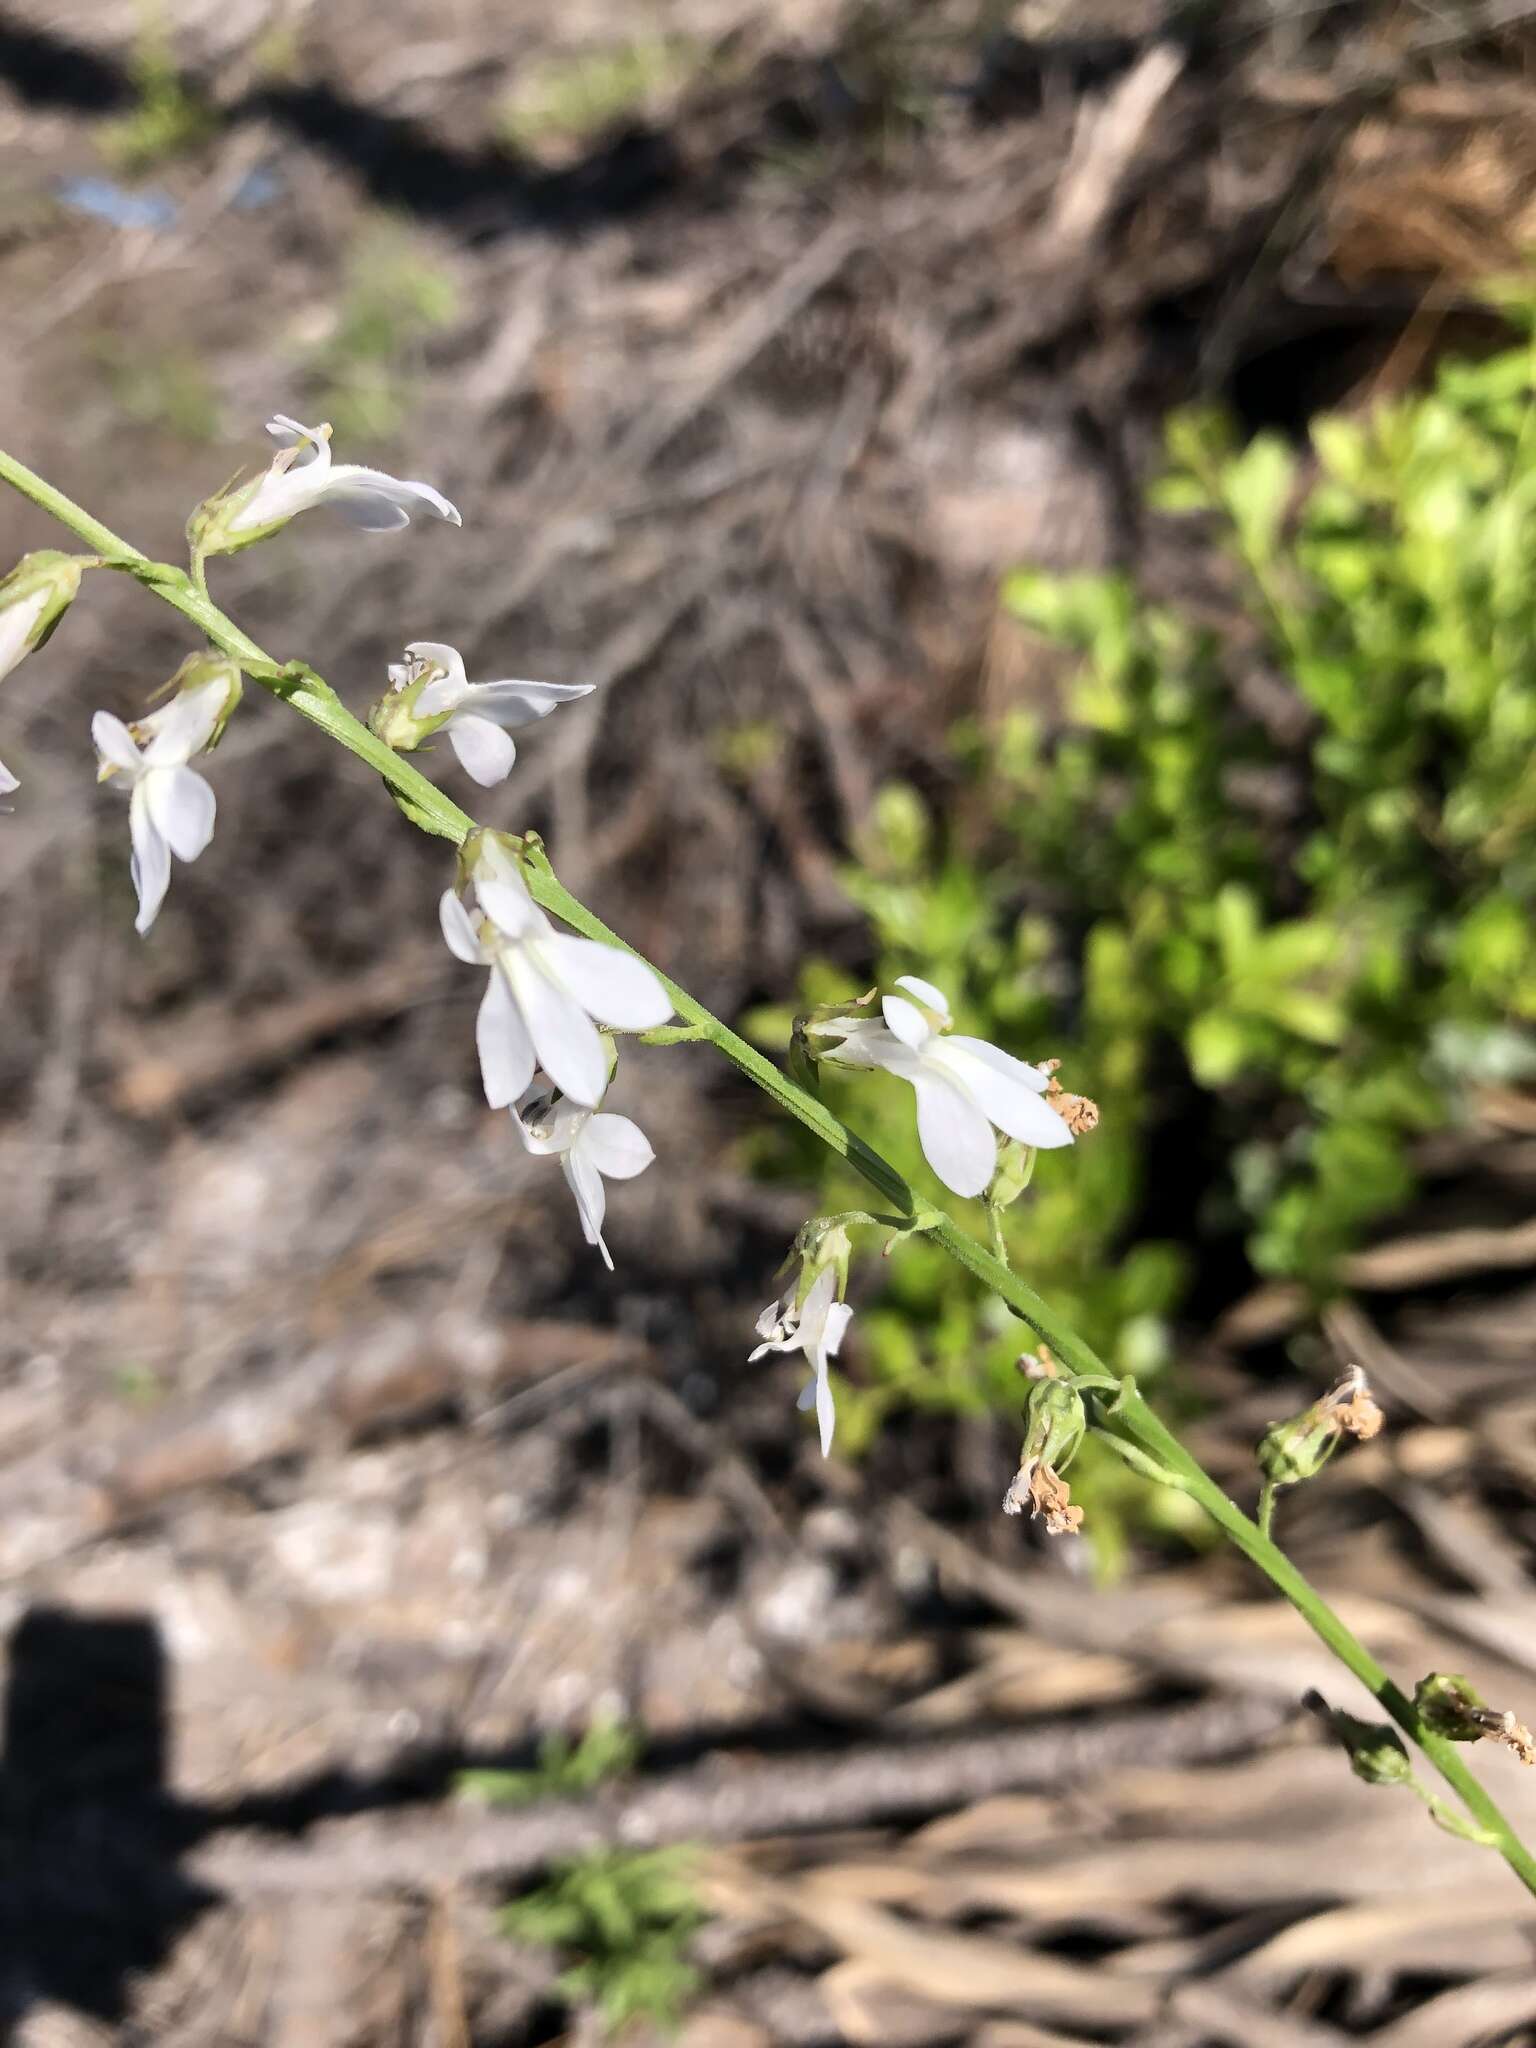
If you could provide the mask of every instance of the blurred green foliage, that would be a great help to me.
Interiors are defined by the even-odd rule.
[[[660,114],[663,102],[691,83],[708,58],[708,47],[695,38],[681,35],[652,34],[610,45],[552,52],[524,66],[498,114],[497,133],[506,145],[529,152],[587,150],[621,125]]]
[[[541,1745],[538,1766],[532,1770],[471,1769],[458,1774],[455,1787],[459,1794],[489,1805],[520,1805],[540,1798],[584,1794],[608,1779],[629,1772],[637,1761],[644,1745],[638,1731],[615,1720],[597,1720],[574,1745],[563,1733],[550,1734]]]
[[[130,112],[104,124],[99,133],[99,145],[105,159],[124,174],[135,175],[199,148],[218,127],[218,112],[187,83],[176,60],[174,49],[157,8],[148,8],[128,66],[136,100]]]
[[[1010,612],[1075,655],[1059,708],[1015,712],[998,731],[955,735],[958,786],[938,818],[910,787],[886,788],[846,884],[871,921],[874,979],[916,970],[950,994],[959,1027],[1034,1059],[1066,1053],[1062,1084],[1101,1103],[1100,1130],[1040,1164],[1029,1193],[1002,1221],[1010,1256],[1120,1369],[1147,1375],[1169,1357],[1170,1322],[1200,1265],[1216,1260],[1327,1289],[1340,1257],[1414,1195],[1414,1141],[1453,1120],[1468,1089],[1536,1074],[1536,427],[1536,356],[1525,343],[1483,361],[1446,363],[1433,388],[1354,416],[1317,419],[1305,452],[1268,433],[1240,445],[1227,421],[1209,412],[1176,417],[1155,504],[1204,522],[1239,596],[1230,619],[1153,602],[1119,577],[1011,576],[1003,593]],[[946,1259],[919,1243],[901,1250],[859,1328],[860,1385],[839,1399],[842,1440],[854,1448],[894,1405],[955,1409],[1016,1405],[1020,1328]],[[826,1077],[829,1098],[922,1189],[933,1190],[915,1139],[910,1091],[893,1080]],[[848,976],[817,963],[804,974],[802,1006],[860,993]],[[843,1171],[805,1149],[793,1168],[823,1175],[826,1207],[853,1199]],[[753,1028],[783,1045],[788,1013],[762,1013]]]
[[[430,338],[452,324],[459,312],[460,296],[453,276],[430,252],[422,238],[398,221],[383,219],[369,223],[350,252],[333,324],[310,360],[320,413],[334,424],[340,438],[387,439],[399,431],[408,415],[422,349]]]
[[[571,1959],[557,1983],[561,1994],[573,2004],[593,2008],[610,2031],[638,2018],[663,2027],[674,2025],[699,1989],[699,1975],[687,1959],[687,1945],[706,1917],[697,1895],[687,1851],[669,1849],[641,1852],[598,1849],[558,1865],[542,1885],[501,1908],[498,1924],[509,1937],[555,1949]]]

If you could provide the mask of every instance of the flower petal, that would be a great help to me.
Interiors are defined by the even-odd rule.
[[[170,877],[171,856],[168,844],[156,829],[150,815],[144,781],[139,781],[133,790],[129,811],[132,851],[130,870],[139,905],[134,927],[142,936],[150,929],[164,900]]]
[[[821,1348],[824,1355],[829,1358],[837,1355],[846,1332],[853,1318],[853,1309],[845,1303],[835,1301],[828,1310]]]
[[[455,957],[467,964],[485,964],[485,955],[474,921],[455,891],[449,890],[440,899],[440,924],[445,942]]]
[[[951,1034],[943,1039],[945,1049],[958,1048],[978,1059],[998,1073],[1010,1077],[1032,1092],[1044,1094],[1049,1085],[1049,1076],[1038,1067],[1019,1059],[987,1041],[970,1036]]]
[[[463,524],[457,508],[432,486],[417,481],[397,479],[381,471],[354,464],[334,464],[317,496],[320,501],[337,505],[351,523],[366,531],[389,531],[408,525],[412,512],[426,508],[453,525]]]
[[[417,708],[426,716],[434,716],[455,706],[470,687],[462,657],[456,649],[445,643],[416,642],[407,644],[404,650],[410,664],[428,660],[444,672],[426,684],[417,700]]]
[[[302,464],[313,460],[323,451],[328,451],[328,444],[320,429],[310,428],[289,416],[275,414],[266,424],[266,433],[285,446],[299,446],[298,464]]]
[[[815,1405],[819,1430],[821,1452],[824,1458],[829,1455],[835,1428],[835,1402],[829,1374],[824,1368],[817,1370],[815,1381]]]
[[[540,957],[547,940],[508,948],[502,959],[540,1065],[563,1094],[590,1108],[599,1104],[608,1082],[608,1055],[589,1016],[576,997],[544,969]]]
[[[590,684],[566,685],[529,681],[508,680],[468,685],[468,705],[478,714],[508,729],[516,729],[544,718],[561,704],[592,694],[596,686]],[[419,704],[424,705],[427,692],[423,692]]]
[[[477,1015],[476,1039],[486,1100],[491,1108],[507,1108],[521,1096],[532,1080],[535,1066],[534,1047],[523,1015],[502,971],[493,966]]]
[[[505,938],[522,941],[547,934],[548,927],[520,876],[509,865],[503,874],[494,872],[483,854],[474,871],[474,886],[480,907]]]
[[[606,1208],[606,1194],[600,1172],[576,1150],[566,1153],[561,1160],[562,1170],[575,1197],[586,1241],[599,1249],[609,1271],[614,1270],[613,1261],[602,1236],[602,1229]]]
[[[142,758],[125,724],[109,712],[99,711],[92,718],[91,733],[93,744],[102,760],[138,778],[143,766]]]
[[[1072,1143],[1072,1135],[1062,1118],[1051,1109],[1043,1095],[1013,1070],[1023,1065],[980,1041],[938,1039],[924,1056],[927,1067],[955,1085],[976,1108],[1010,1137],[1042,1149],[1053,1149]],[[983,1060],[977,1048],[997,1057]],[[997,1064],[998,1060],[1008,1061],[1007,1068]]]
[[[0,794],[10,794],[20,787],[19,779],[0,761]]]
[[[931,983],[911,974],[897,977],[896,986],[904,988],[917,997],[918,1001],[938,1013],[947,1025],[951,1015],[950,1006],[946,997]]]
[[[144,750],[145,765],[156,768],[182,766],[207,745],[224,710],[228,695],[226,682],[216,681],[179,693],[154,716],[153,736]]]
[[[931,1026],[922,1011],[902,997],[886,996],[882,1001],[882,1012],[889,1030],[902,1044],[915,1051],[921,1050],[934,1034]]]
[[[179,860],[192,861],[206,848],[213,834],[216,818],[216,793],[202,776],[186,766],[153,769],[141,782],[144,803],[154,827]]]
[[[673,1014],[673,1006],[654,971],[646,963],[622,949],[579,937],[553,933],[537,942],[539,954],[584,1009],[603,1023],[622,1029],[641,1030],[663,1025]]]
[[[9,674],[30,650],[32,634],[48,602],[49,592],[45,589],[40,589],[31,596],[0,607],[0,679]]]
[[[591,1115],[580,1135],[578,1149],[605,1177],[631,1179],[645,1170],[654,1161],[654,1151],[645,1135],[630,1118],[613,1113],[602,1112]]]
[[[922,1070],[911,1077],[917,1100],[918,1133],[923,1153],[934,1173],[951,1191],[965,1198],[982,1195],[996,1170],[996,1140],[986,1115],[943,1074]]]
[[[446,729],[448,739],[462,767],[481,787],[492,787],[506,778],[515,763],[516,749],[511,737],[488,719],[459,711],[451,719]]]

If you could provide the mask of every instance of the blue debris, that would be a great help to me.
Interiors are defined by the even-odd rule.
[[[166,193],[156,190],[133,192],[105,177],[82,176],[62,179],[55,183],[55,196],[64,208],[99,219],[122,230],[141,229],[162,233],[174,225],[180,212],[177,203]]]
[[[230,204],[235,211],[254,211],[270,205],[283,194],[283,182],[278,172],[269,166],[259,165],[247,173],[231,197]]]

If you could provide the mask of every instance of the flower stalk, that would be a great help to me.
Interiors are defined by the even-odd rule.
[[[1114,1438],[1198,1502],[1213,1523],[1291,1605],[1451,1786],[1470,1816],[1475,1838],[1496,1849],[1526,1888],[1536,1896],[1536,1860],[1448,1738],[1392,1680],[1272,1538],[1231,1500],[1150,1408],[1130,1378],[1116,1380],[1077,1332],[1023,1279],[951,1217],[916,1196],[896,1170],[809,1093],[661,972],[653,969],[683,1025],[677,1034],[708,1041],[775,1102],[847,1161],[897,1214],[882,1221],[921,1231],[1000,1298],[1049,1347],[1067,1380],[1078,1382],[1093,1428]],[[0,450],[0,479],[62,523],[100,557],[103,566],[129,573],[187,618],[248,674],[380,774],[405,814],[423,830],[460,845],[478,828],[467,813],[347,711],[334,691],[304,662],[279,664],[219,609],[191,575],[177,567],[148,558],[15,458]],[[521,841],[522,876],[534,901],[581,935],[635,953],[558,881],[536,836]]]

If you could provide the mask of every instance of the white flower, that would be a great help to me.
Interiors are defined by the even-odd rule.
[[[489,788],[503,780],[514,765],[516,749],[505,728],[519,728],[543,718],[560,704],[591,694],[594,684],[568,685],[516,680],[470,683],[460,653],[444,643],[416,642],[406,646],[407,662],[389,667],[392,688],[403,690],[430,666],[442,671],[424,684],[412,707],[414,718],[423,721],[448,717],[442,726],[462,766],[478,784]]]
[[[9,675],[31,649],[33,633],[52,598],[51,590],[45,585],[0,609],[0,680]]]
[[[353,524],[367,531],[389,531],[408,525],[412,510],[427,509],[455,525],[462,524],[458,510],[434,488],[421,482],[399,480],[370,467],[332,462],[329,424],[311,428],[280,414],[267,422],[267,432],[286,446],[234,512],[226,530],[231,534],[249,533],[278,524],[321,502],[336,504]]]
[[[19,780],[5,767],[4,762],[0,762],[0,795],[10,794],[20,787]]]
[[[206,781],[186,764],[212,737],[226,709],[228,692],[222,680],[179,694],[149,721],[153,732],[142,752],[124,723],[105,711],[94,714],[91,734],[101,760],[103,777],[120,772],[131,786],[129,818],[132,846],[131,874],[139,901],[136,929],[142,934],[150,929],[167,891],[172,853],[185,862],[195,859],[211,841],[216,817],[216,796]]]
[[[795,1308],[796,1286],[762,1312],[755,1327],[763,1341],[748,1356],[753,1363],[769,1352],[803,1351],[813,1369],[813,1375],[796,1404],[803,1410],[815,1404],[823,1457],[829,1454],[835,1426],[835,1404],[829,1376],[829,1362],[837,1353],[853,1315],[851,1308],[835,1299],[838,1272],[830,1265],[818,1274],[801,1305]]]
[[[842,1042],[820,1056],[833,1063],[856,1068],[880,1068],[908,1081],[915,1091],[919,1139],[926,1159],[938,1178],[958,1196],[982,1195],[996,1172],[997,1148],[993,1125],[1021,1143],[1045,1150],[1073,1142],[1067,1123],[1043,1099],[1050,1076],[981,1039],[951,1034],[948,1001],[931,983],[906,975],[896,983],[918,998],[917,1004],[897,995],[882,1000],[883,1024],[871,1017],[849,1020]]]
[[[477,921],[451,889],[440,901],[443,936],[457,959],[491,968],[477,1020],[477,1043],[487,1100],[492,1108],[508,1107],[522,1095],[540,1066],[565,1096],[590,1109],[601,1101],[609,1076],[608,1054],[593,1020],[621,1029],[645,1030],[667,1022],[673,1005],[650,967],[624,950],[553,930],[508,857],[487,839],[477,860],[473,883],[482,917]]]
[[[535,1088],[527,1092],[511,1111],[529,1153],[559,1157],[562,1171],[575,1197],[586,1241],[598,1248],[610,1272],[615,1268],[602,1234],[606,1205],[604,1177],[626,1179],[637,1176],[651,1164],[655,1155],[645,1135],[631,1119],[618,1114],[594,1111],[563,1097],[555,1101],[549,1091]]]

